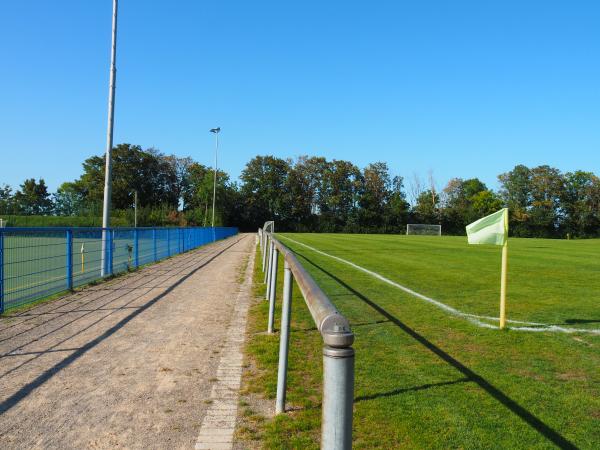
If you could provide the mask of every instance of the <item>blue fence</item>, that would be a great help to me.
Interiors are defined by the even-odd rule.
[[[54,294],[115,274],[121,273],[237,234],[237,228],[226,227],[204,228],[62,228],[0,228],[0,313]],[[102,260],[103,238],[106,243],[106,259]]]

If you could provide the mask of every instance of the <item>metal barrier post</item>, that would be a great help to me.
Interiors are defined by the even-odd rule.
[[[137,269],[139,266],[139,241],[138,230],[134,228],[133,234],[134,232],[133,246],[134,244],[134,267]]]
[[[4,300],[4,242],[4,232],[0,228],[0,314],[4,313],[5,309]]]
[[[274,246],[272,254],[271,269],[269,299],[268,334],[273,333],[274,317],[276,297],[277,283],[278,259],[278,250]]]
[[[271,239],[271,241],[269,245],[269,250],[267,258],[267,266],[265,274],[266,289],[266,295],[265,299],[267,300],[270,298],[271,282],[270,282],[272,274],[272,269],[271,271],[272,263],[272,258],[274,246],[274,244]]]
[[[336,346],[328,345],[329,338],[333,338],[330,343],[337,344],[335,335],[342,330],[336,330],[337,325],[333,325],[333,333],[322,332],[326,344],[323,349],[323,396],[322,415],[321,448],[327,450],[352,449],[352,429],[354,386],[354,365],[355,353],[353,348],[349,346]]]
[[[73,232],[70,228],[66,232],[66,273],[67,289],[72,291],[73,287],[73,262],[72,258],[73,248]]]
[[[156,230],[154,227],[152,230],[153,252],[153,261],[156,262],[157,260],[157,245],[156,234]]]
[[[265,268],[263,269],[264,275],[264,282],[265,284],[268,280],[268,275],[269,273],[268,266],[270,262],[270,255],[272,244],[272,240],[268,236],[266,243],[266,247],[264,253],[264,257],[263,261],[265,265]],[[267,284],[267,288],[268,290],[268,286]]]
[[[267,249],[269,241],[269,239],[268,235],[265,235],[265,237],[263,241],[262,254],[262,271],[265,272],[266,264],[266,259]]]
[[[287,377],[287,373],[289,346],[290,327],[292,295],[293,276],[288,262],[284,260],[284,278],[282,312],[280,336],[279,359],[277,385],[276,408],[276,415],[285,412]]]

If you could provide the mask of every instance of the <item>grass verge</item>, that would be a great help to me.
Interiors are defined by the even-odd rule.
[[[455,317],[331,258],[286,241],[328,296],[349,319],[356,336],[356,380],[353,435],[355,448],[598,448],[600,444],[600,337],[584,334],[530,333],[479,328],[463,319]],[[289,235],[295,239],[365,267],[468,312],[493,315],[497,302],[497,282],[499,261],[495,250],[482,248],[481,255],[454,239],[405,239],[395,236]],[[594,255],[598,240],[567,248],[564,242],[537,240],[514,240],[512,246],[512,311],[516,318],[591,327],[599,325],[597,279],[591,277],[600,267]],[[318,448],[321,409],[322,343],[306,307],[295,285],[293,301],[287,414],[273,418],[266,415],[246,433],[253,445],[269,448]],[[279,334],[265,334],[268,311],[268,303],[260,299],[251,311],[247,350],[249,367],[244,377],[247,394],[269,400],[272,410],[275,396]],[[263,276],[257,260],[255,275],[257,296],[264,298]],[[282,285],[281,260],[277,291],[280,296]],[[278,303],[276,323],[280,320]]]

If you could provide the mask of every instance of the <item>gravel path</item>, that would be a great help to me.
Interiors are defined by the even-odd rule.
[[[0,319],[0,448],[194,448],[210,400],[230,321],[240,297],[240,277],[248,276],[248,271],[242,272],[254,249],[255,235],[239,235],[173,258],[118,279],[91,287],[59,300],[45,304],[13,317]]]

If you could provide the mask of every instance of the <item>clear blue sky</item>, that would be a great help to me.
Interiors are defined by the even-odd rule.
[[[528,165],[550,164],[564,171],[579,169],[600,172],[600,3],[596,1],[355,1],[212,1],[120,0],[119,11],[115,143],[129,142],[212,164],[212,138],[207,129],[222,126],[222,167],[236,178],[247,161],[258,153],[289,157],[305,154],[350,160],[361,167],[376,160],[387,161],[393,173],[409,177],[414,171],[425,177],[430,169],[441,187],[450,177],[479,177],[494,188],[497,175],[520,163]],[[1,2],[0,48],[2,52],[0,118],[1,152],[0,181],[16,187],[27,177],[44,177],[52,189],[79,176],[84,158],[104,152],[105,142],[112,0],[20,0]]]

